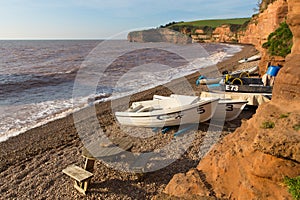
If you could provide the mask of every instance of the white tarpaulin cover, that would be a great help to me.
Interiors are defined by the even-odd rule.
[[[213,97],[226,98],[233,99],[246,100],[249,102],[246,104],[251,105],[258,106],[266,102],[269,102],[272,96],[272,94],[268,93],[247,93],[233,92],[215,91],[213,92],[201,92],[200,98],[201,97]]]

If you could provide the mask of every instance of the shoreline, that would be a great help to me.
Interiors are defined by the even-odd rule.
[[[13,117],[7,117],[8,120],[6,120],[6,116],[11,116],[8,114],[3,116],[4,117],[2,132],[0,135],[0,142],[6,141],[8,138],[16,136],[34,128],[43,126],[45,124],[58,119],[63,118],[72,113],[76,110],[80,110],[95,103],[103,102],[95,100],[91,101],[89,99],[93,99],[93,95],[89,95],[89,97],[81,97],[84,99],[80,99],[80,104],[76,105],[76,108],[72,106],[72,97],[69,97],[63,100],[58,100],[58,104],[65,104],[68,106],[60,106],[56,109],[52,109],[49,104],[53,104],[51,101],[41,102],[35,108],[30,103],[27,110],[28,111],[19,113],[16,105],[16,109],[12,104],[8,113],[12,110],[16,110],[13,112],[18,112],[17,118],[13,119]],[[158,82],[154,81],[140,83],[141,88],[136,88],[128,92],[123,91],[121,94],[118,94],[112,98],[107,98],[103,100],[107,101],[114,100],[114,99],[151,89],[159,85],[162,85],[172,81],[172,80],[180,77],[184,77],[189,75],[195,73],[196,70],[200,70],[204,68],[209,68],[212,66],[205,66],[209,63],[205,63],[203,67],[201,62],[197,61],[195,65],[193,60],[192,64],[183,64],[185,70],[179,69],[179,71],[175,73],[174,72],[166,73],[166,80],[159,78]],[[229,45],[231,50],[230,55],[232,55],[232,52],[240,51],[242,49],[242,45],[222,44],[212,44],[218,47],[222,46],[226,49]],[[214,62],[217,57],[217,60],[224,59],[228,59],[228,57],[223,57],[218,53],[214,52],[212,55],[216,57],[209,56],[209,61]],[[32,116],[31,113],[25,118],[23,118],[24,113],[29,113],[32,109]],[[107,91],[109,93],[102,93],[105,95],[110,96],[115,93]],[[39,108],[45,106],[48,110],[45,112]],[[102,95],[93,94],[97,98]],[[195,44],[201,47],[203,45]],[[205,57],[201,57],[198,59],[202,59]],[[119,64],[123,64],[121,60]],[[46,92],[42,94],[47,95]],[[214,66],[211,62],[210,65]],[[226,56],[228,53],[226,50]],[[129,59],[125,63],[129,62]],[[83,98],[89,98],[87,100]],[[102,99],[103,97],[98,98]]]
[[[72,180],[67,177],[62,175],[61,170],[71,164],[75,164],[80,165],[82,161],[81,154],[82,143],[75,128],[72,114],[67,116],[47,123],[43,125],[29,130],[0,143],[1,156],[0,157],[0,190],[4,197],[9,198],[24,198],[37,195],[36,198],[50,198],[54,196],[69,199],[80,198],[80,194],[73,188]],[[174,173],[181,172],[198,164],[196,144],[203,142],[200,136],[204,133],[201,129],[193,144],[194,144],[182,158],[175,162],[178,167],[166,176],[153,177],[165,173],[173,166],[167,167],[157,172],[149,173],[146,183],[142,183],[141,186],[128,173],[117,172],[105,166],[98,160],[95,169],[95,178],[92,179],[91,192],[87,197],[92,198],[103,197],[124,199],[130,195],[130,191],[137,187],[137,194],[132,194],[132,198],[143,197],[148,199],[156,194],[160,193]],[[195,82],[199,75],[197,71],[196,73],[174,80],[163,86],[158,86],[148,90],[134,94],[130,97],[130,101],[135,101],[151,99],[154,94],[163,95],[168,95],[172,93],[170,89],[174,88],[182,94],[192,95],[189,93],[197,90],[196,95],[203,88],[195,86]],[[111,109],[111,101],[106,101],[96,105],[96,110],[98,119],[103,127],[107,130],[107,134],[120,137],[124,136],[116,124]],[[257,51],[252,45],[243,45],[242,50],[231,57],[217,64],[220,73],[223,70],[233,71],[245,67],[244,65],[240,65],[237,61],[245,57],[253,56]],[[153,145],[139,138],[135,139],[132,151],[148,151],[153,150],[154,146],[159,146],[172,138],[172,134],[164,135],[160,134],[153,139]],[[88,107],[78,111],[81,116],[88,116],[93,111]],[[194,91],[187,91],[186,87],[182,84],[182,80],[188,80]],[[250,113],[246,113],[239,118],[236,122],[237,128],[240,123],[241,119],[249,117]],[[143,192],[142,185],[149,182],[150,186],[145,186],[147,189]],[[113,190],[118,184],[122,191],[115,191]],[[222,131],[223,137],[231,132],[230,131]],[[215,71],[210,71],[200,73],[218,73]],[[254,63],[246,63],[245,65],[254,65]],[[66,183],[61,186],[57,183]],[[122,101],[122,98],[116,101]],[[231,122],[228,126],[232,126]],[[100,175],[104,173],[106,176]],[[165,177],[166,180],[161,179]]]

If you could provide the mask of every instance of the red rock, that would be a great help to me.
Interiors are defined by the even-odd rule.
[[[235,199],[290,199],[291,197],[283,183],[284,176],[294,177],[300,174],[300,166],[298,160],[300,153],[299,145],[300,143],[300,134],[293,130],[292,125],[286,126],[286,120],[279,117],[280,113],[293,112],[293,116],[288,117],[290,121],[299,119],[300,115],[300,108],[289,107],[281,108],[276,105],[270,103],[261,106],[258,110],[256,115],[245,123],[233,134],[228,136],[207,155],[199,164],[197,169],[202,171],[207,175],[207,180],[212,186],[218,197],[225,195],[225,197]],[[271,129],[264,129],[260,127],[263,121],[275,120],[275,128]]]
[[[164,192],[170,195],[178,197],[183,197],[191,195],[195,195],[205,196],[209,195],[209,191],[206,189],[204,184],[201,180],[199,172],[195,169],[191,169],[191,170],[186,173],[187,174],[180,173],[175,175],[169,183],[165,189]]]
[[[230,26],[228,25],[223,25],[221,26],[216,28],[214,32],[213,33],[213,40],[216,42],[236,42],[237,38],[235,33],[230,30]]]
[[[240,43],[251,44],[256,45],[254,46],[258,49],[256,50],[263,51],[262,44],[266,42],[268,37],[270,33],[274,32],[285,19],[288,11],[288,8],[286,0],[278,0],[267,6],[269,7],[257,16],[253,17],[246,30],[239,33],[239,37],[238,39]]]

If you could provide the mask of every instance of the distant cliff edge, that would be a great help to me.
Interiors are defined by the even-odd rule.
[[[185,44],[192,43],[192,39],[188,36],[179,32],[170,29],[164,28],[156,28],[158,29],[153,29],[138,31],[130,32],[127,37],[128,41],[133,42],[168,42],[178,44]]]

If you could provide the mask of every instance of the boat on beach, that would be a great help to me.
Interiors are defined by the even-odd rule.
[[[261,57],[261,55],[257,54],[259,55],[255,55],[248,58],[244,58],[244,59],[238,61],[239,63],[243,63],[259,60]]]
[[[196,82],[196,85],[206,85],[215,84],[219,83],[222,79],[224,77],[209,78],[204,78],[206,77],[201,78],[201,75]]]
[[[248,102],[247,100],[241,100],[235,99],[235,100],[228,98],[222,98],[221,96],[216,98],[220,98],[215,112],[212,118],[216,120],[220,120],[231,121],[237,118],[240,114]],[[158,95],[154,95],[153,98],[154,99],[159,99],[178,98],[182,98],[184,101],[184,98],[195,97],[193,96],[178,95],[174,94],[169,97],[162,96]],[[203,97],[201,98],[197,98],[199,99],[212,98],[210,97]]]
[[[257,66],[255,66],[250,68],[238,70],[230,73],[229,74],[234,77],[240,77],[249,76],[254,74],[258,72],[259,67]]]
[[[218,104],[219,98],[200,98],[196,96],[172,95],[169,97],[154,95],[153,100],[144,101],[136,102],[132,103],[130,108],[123,112],[115,112],[115,115],[118,121],[121,125],[131,126],[146,127],[159,127],[174,126],[184,124],[195,124],[201,122],[207,121],[212,118],[214,114]]]
[[[220,84],[221,90],[225,91],[226,92],[234,92],[253,93],[272,93],[272,86],[265,86],[261,78],[248,78],[250,77],[237,78],[231,77],[233,78],[225,78],[224,82]]]
[[[247,101],[247,105],[254,106],[258,106],[262,104],[270,101],[272,97],[272,93],[260,93],[234,92],[226,91],[226,92],[219,90],[213,90],[209,91],[205,91],[201,92],[200,97],[203,98],[214,97],[221,98],[225,99],[225,98],[233,100],[245,100]]]
[[[222,76],[213,78],[208,78],[202,75],[196,80],[196,85],[206,85],[217,84],[221,82],[226,76],[227,75],[234,78],[249,77],[254,74],[258,71],[258,66],[256,66],[246,69],[239,70],[232,72],[224,71]]]
[[[231,121],[237,118],[243,110],[248,102],[247,100],[241,100],[235,99],[237,100],[229,99],[220,99],[214,115],[213,118],[215,120],[220,120]]]
[[[134,102],[129,109],[123,112],[116,112],[115,115],[120,125],[146,127],[159,127],[172,126],[184,124],[193,124],[207,121],[211,119],[230,121],[238,117],[247,103],[247,100],[242,100],[220,99],[215,97],[201,98],[194,96],[179,95],[173,94],[174,95],[166,96],[154,95],[153,100]]]

